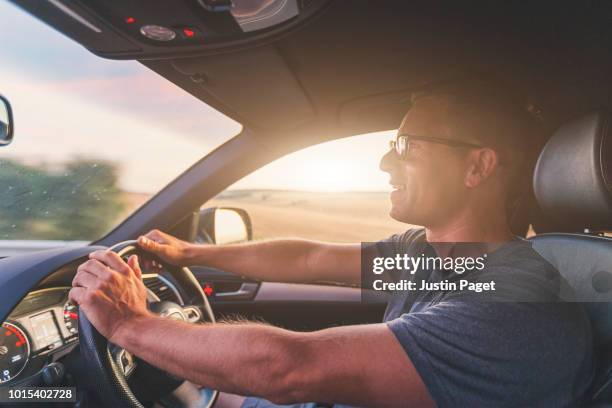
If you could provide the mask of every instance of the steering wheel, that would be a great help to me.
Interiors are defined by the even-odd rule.
[[[79,309],[78,327],[80,352],[83,368],[88,372],[86,387],[93,394],[93,398],[104,406],[111,406],[125,408],[143,408],[146,406],[140,401],[155,401],[182,385],[185,381],[167,373],[137,358],[127,351],[109,342],[91,323],[83,311]],[[215,322],[214,315],[207,298],[197,280],[189,268],[169,265],[157,257],[140,249],[134,241],[126,241],[109,248],[124,259],[134,254],[142,254],[163,265],[186,296],[182,296],[186,304],[182,305],[166,301],[161,301],[149,290],[149,310],[163,316],[174,319],[196,322]],[[218,391],[208,390],[203,407],[211,407],[218,396]]]

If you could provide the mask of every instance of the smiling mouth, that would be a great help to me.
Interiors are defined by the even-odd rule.
[[[397,191],[398,190],[405,190],[405,184],[391,184],[392,188]]]

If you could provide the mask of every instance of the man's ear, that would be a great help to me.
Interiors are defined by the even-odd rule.
[[[474,188],[480,185],[491,176],[491,175],[499,165],[499,158],[498,153],[494,150],[486,147],[471,151],[468,160],[468,166],[465,181],[466,188]]]

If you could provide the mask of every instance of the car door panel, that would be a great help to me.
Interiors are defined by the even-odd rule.
[[[385,294],[375,294],[374,298],[363,301],[360,288],[329,285],[268,282],[258,282],[244,279],[240,277],[217,269],[204,267],[191,267],[194,274],[204,289],[208,289],[210,293],[209,299],[219,318],[232,320],[243,319],[261,321],[293,330],[314,330],[341,325],[376,323],[381,321],[386,306],[387,298]]]

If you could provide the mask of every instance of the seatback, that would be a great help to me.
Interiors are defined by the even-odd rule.
[[[612,403],[612,238],[601,236],[595,232],[612,230],[612,115],[602,112],[596,112],[577,119],[561,127],[546,144],[539,158],[534,175],[534,192],[542,212],[559,231],[576,231],[569,233],[547,233],[532,237],[533,248],[558,269],[573,289],[575,300],[583,303],[591,321],[592,327],[597,369],[590,396],[592,403]]]

